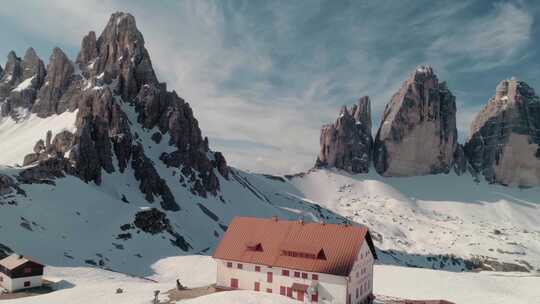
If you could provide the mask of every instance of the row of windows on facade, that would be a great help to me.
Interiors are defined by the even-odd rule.
[[[365,282],[360,286],[360,290],[359,288],[356,288],[356,293],[355,295],[357,300],[362,294],[367,293],[369,291],[369,287],[370,283],[369,281]]]
[[[308,273],[295,271],[294,270],[293,275],[294,277],[299,278],[308,279]],[[283,269],[281,272],[282,277],[283,276],[290,276],[290,271],[288,270]],[[268,272],[268,282],[272,282],[272,272]],[[318,280],[318,275],[316,274],[312,274],[311,277],[312,280]],[[261,267],[259,266],[255,266],[255,270],[256,272],[260,272],[261,271]],[[243,269],[243,264],[239,263],[237,263],[237,268],[239,269]],[[232,262],[227,262],[227,266],[228,268],[232,268],[233,264]]]
[[[292,298],[293,298],[293,291],[291,287],[280,286],[280,295],[286,296]],[[302,301],[304,300],[305,292],[303,291],[296,291],[296,297],[295,299]],[[231,288],[235,288],[234,289],[238,288],[238,283],[239,285],[238,279],[232,278],[231,281]],[[260,282],[254,282],[254,291],[260,291]],[[315,293],[311,295],[311,301],[316,302],[318,301],[318,294]],[[267,288],[266,291],[267,293],[271,293],[273,292],[272,288]]]
[[[367,271],[366,267],[362,267],[360,272],[357,271],[356,273],[356,277],[359,278],[361,274],[362,276],[364,276],[362,275],[367,274],[368,271]]]

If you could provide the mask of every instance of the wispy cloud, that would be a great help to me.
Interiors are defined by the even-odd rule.
[[[503,65],[508,65],[521,58],[532,40],[532,27],[534,18],[526,8],[510,2],[494,3],[492,10],[486,15],[478,18],[474,18],[459,24],[445,34],[438,38],[431,44],[429,50],[431,57],[445,57],[447,64],[465,64],[467,70],[483,70]]]

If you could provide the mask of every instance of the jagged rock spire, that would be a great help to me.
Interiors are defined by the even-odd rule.
[[[419,66],[403,84],[399,91],[394,95],[385,109],[375,141],[374,148],[374,164],[379,174],[386,176],[408,176],[432,174],[449,172],[453,165],[453,158],[457,145],[456,112],[455,98],[447,88],[445,83],[439,83],[438,79],[430,66]]]
[[[60,114],[64,109],[59,109],[59,101],[68,89],[73,79],[74,67],[72,63],[64,52],[60,48],[55,47],[49,59],[49,62],[47,66],[47,75],[45,79],[45,83],[41,88],[38,95],[39,101],[33,106],[32,111],[41,117],[46,117],[53,114]]]
[[[42,85],[46,76],[46,71],[45,66],[43,62],[37,55],[34,49],[30,47],[26,51],[22,63],[22,80],[28,79],[34,77],[32,81],[35,87],[36,88],[40,88]]]
[[[474,171],[482,175],[488,182],[516,186],[527,187],[540,185],[540,99],[532,88],[525,82],[513,78],[509,80],[503,80],[497,85],[495,95],[477,115],[471,125],[470,137],[465,146],[465,152]]]
[[[349,109],[345,106],[341,107],[340,114],[335,123],[323,126],[321,130],[320,141],[320,152],[316,162],[316,167],[333,167],[345,170],[351,173],[368,173],[371,160],[372,150],[371,121],[371,113],[370,100],[368,96],[364,96],[358,100],[358,102]]]
[[[84,73],[93,76],[99,75],[103,73],[105,80],[118,78],[119,91],[124,98],[132,99],[135,97],[143,85],[148,84],[158,85],[158,81],[152,66],[149,54],[144,45],[145,44],[143,36],[137,27],[134,17],[130,14],[121,12],[117,12],[111,16],[105,28],[97,40],[94,32],[91,32],[83,39],[77,61]]]
[[[7,82],[12,81],[10,82],[15,83],[20,80],[21,75],[22,77],[21,57],[20,59],[13,50],[8,53],[8,57],[7,62],[5,66],[3,82]]]
[[[35,101],[39,88],[42,84],[46,73],[43,61],[37,55],[33,49],[29,48],[26,52],[23,59],[19,58],[13,51],[8,54],[8,61],[6,65],[6,72],[0,80],[0,116],[11,116],[13,119],[18,120],[26,116]]]

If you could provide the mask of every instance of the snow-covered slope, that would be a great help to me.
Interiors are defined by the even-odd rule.
[[[458,270],[475,266],[466,264],[460,259],[467,259],[466,263],[484,261],[481,266],[487,269],[537,271],[540,266],[540,188],[521,189],[471,182],[470,177],[450,174],[402,178],[383,178],[376,174],[351,175],[342,171],[332,170],[313,170],[282,181],[270,180],[273,185],[282,189],[264,192],[270,199],[288,197],[292,200],[302,200],[307,203],[316,202],[325,208],[371,228],[378,248],[384,251],[381,256],[383,263],[411,264],[417,266]]]
[[[75,132],[75,122],[77,111],[72,112],[66,112],[59,115],[55,115],[45,118],[39,118],[36,114],[31,114],[24,118],[17,121],[9,117],[0,117],[0,141],[1,145],[0,158],[0,164],[7,165],[22,165],[24,156],[33,152],[34,146],[38,140],[46,137],[46,133],[50,130],[53,136],[62,131],[66,130],[71,132]]]

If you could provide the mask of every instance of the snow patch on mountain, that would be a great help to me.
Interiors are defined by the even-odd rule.
[[[76,131],[75,122],[78,110],[71,112],[65,112],[59,115],[55,115],[45,118],[39,118],[36,114],[32,114],[27,118],[22,120],[16,121],[9,117],[0,117],[0,141],[2,148],[0,155],[0,165],[22,165],[23,161],[25,155],[32,153],[34,146],[39,139],[45,139],[47,131],[51,131],[53,136],[58,133],[65,130],[72,132]]]

